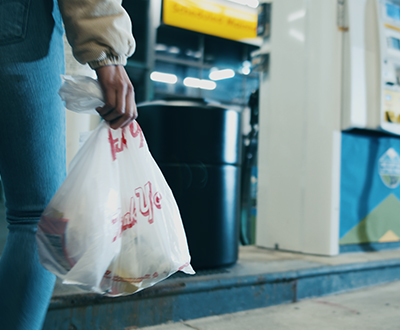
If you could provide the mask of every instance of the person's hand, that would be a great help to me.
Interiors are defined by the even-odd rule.
[[[103,119],[109,123],[111,128],[115,129],[128,126],[135,118],[136,120],[138,114],[134,94],[134,90],[129,78],[123,66],[119,65],[111,65],[105,66],[96,69],[97,76],[105,98],[105,105],[96,109]]]

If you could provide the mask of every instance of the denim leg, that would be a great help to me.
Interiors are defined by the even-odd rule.
[[[4,188],[6,203],[6,210],[9,232],[4,250],[0,258],[0,328],[4,330],[38,330],[42,327],[55,282],[55,276],[43,268],[39,262],[35,235],[38,221],[41,214],[65,177],[65,111],[57,93],[61,83],[60,76],[64,70],[63,30],[57,6],[52,0],[0,0],[0,172]]]

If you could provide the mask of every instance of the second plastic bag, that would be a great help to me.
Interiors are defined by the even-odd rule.
[[[75,284],[90,290],[112,296],[130,294],[153,285],[180,270],[193,275],[185,234],[177,205],[170,189],[148,149],[143,133],[135,120],[125,129],[111,130],[106,122],[102,122],[80,149],[71,164],[68,176],[44,212],[39,223],[37,235],[40,259],[43,266],[61,278],[65,284]],[[83,105],[74,90],[82,91],[89,82],[96,91],[97,82],[85,77],[77,79],[71,78],[65,82],[63,87],[69,94],[63,96],[67,103],[67,108],[87,110],[100,105],[98,97],[80,93],[85,97]],[[74,103],[69,106],[68,100]]]

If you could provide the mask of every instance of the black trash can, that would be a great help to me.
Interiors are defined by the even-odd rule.
[[[163,173],[173,192],[180,210],[187,237],[189,247],[192,258],[192,265],[197,270],[223,267],[234,264],[238,257],[240,205],[241,153],[241,117],[238,111],[199,101],[154,101],[138,105],[139,116],[138,121],[143,131],[151,152]]]

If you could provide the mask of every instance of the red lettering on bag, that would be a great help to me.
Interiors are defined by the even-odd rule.
[[[130,207],[129,212],[128,212],[123,216],[122,221],[122,232],[128,229],[128,228],[132,228],[137,222],[137,215],[135,203],[135,199],[133,196],[130,201]]]
[[[186,262],[185,264],[181,266],[178,270],[180,271],[187,267],[188,265],[189,267],[189,262]]]
[[[111,151],[113,160],[116,160],[116,144],[118,140],[119,139],[113,139],[113,137],[110,128],[109,130],[109,142],[111,147]]]
[[[139,125],[136,121],[134,121],[129,125],[129,129],[131,134],[133,138],[140,136],[140,143],[139,148],[142,148],[144,145],[144,138],[143,133],[140,126]]]
[[[117,232],[112,242],[115,242],[119,236],[120,237],[121,237],[122,231],[121,225],[117,227]],[[120,215],[118,215],[118,216],[112,219],[111,221],[114,226],[116,224],[119,223],[120,219]]]
[[[154,205],[157,207],[155,208],[161,209],[161,201],[162,197],[160,193],[158,192],[157,191],[154,195],[153,201],[154,199]]]
[[[121,139],[118,138],[114,139],[112,135],[111,129],[109,129],[109,141],[111,148],[111,150],[113,161],[117,160],[116,159],[116,154],[123,151],[124,149],[124,145],[126,149],[127,147],[127,141],[124,134],[125,130],[126,129],[122,129],[122,134]],[[118,144],[119,141],[119,146]]]
[[[116,159],[116,154],[121,152],[125,149],[128,148],[127,143],[127,141],[125,137],[125,128],[122,128],[121,138],[115,138],[114,140],[111,129],[108,130],[109,135],[108,139],[111,147],[111,152],[113,161],[117,160]],[[133,121],[129,126],[129,131],[133,138],[140,137],[140,143],[139,148],[142,148],[144,145],[144,136],[140,126],[139,125],[136,121]]]
[[[114,237],[113,242],[119,237],[121,237],[122,233],[126,230],[132,227],[137,224],[138,220],[138,210],[142,216],[146,218],[149,224],[154,223],[154,211],[153,204],[157,209],[161,209],[161,201],[162,197],[160,193],[156,192],[153,196],[152,189],[152,185],[150,181],[145,184],[144,188],[140,187],[135,189],[135,196],[131,197],[130,202],[130,206],[129,210],[121,219],[121,224],[120,229],[116,236]],[[111,223],[115,223],[114,218]]]
[[[139,209],[142,215],[146,217],[148,217],[148,221],[150,224],[154,222],[153,215],[153,198],[152,193],[151,182],[147,182],[145,185],[145,189],[144,189],[140,187],[136,189],[135,190],[135,195],[138,197],[139,201]]]
[[[111,221],[113,225],[115,224],[119,221],[120,217],[119,212],[118,214],[115,218],[114,217]],[[117,210],[120,211],[120,209]]]

